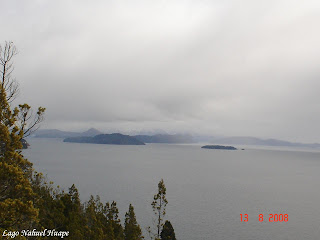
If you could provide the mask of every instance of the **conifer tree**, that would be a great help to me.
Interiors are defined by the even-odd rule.
[[[123,240],[124,238],[123,228],[120,222],[120,220],[118,216],[119,214],[119,212],[115,201],[114,201],[110,204],[108,201],[105,206],[105,210],[107,221],[108,227],[109,229],[113,229],[114,239],[117,240]]]
[[[157,237],[159,240],[160,236],[160,232],[163,225],[163,217],[165,216],[166,212],[166,206],[168,203],[167,199],[166,198],[166,188],[163,179],[161,179],[161,180],[158,184],[158,193],[154,195],[154,199],[151,205],[155,214],[157,217],[157,225],[156,223],[157,231]]]
[[[61,196],[65,194],[58,188],[54,188],[52,182],[48,183],[42,173],[34,172],[32,180],[32,188],[35,195],[34,200],[34,204],[37,209],[39,209],[39,222],[36,226],[37,229],[61,229],[65,220],[64,212],[65,206],[61,200]]]
[[[142,235],[142,232],[140,227],[138,223],[137,222],[136,217],[134,212],[134,208],[130,203],[129,207],[129,211],[125,214],[125,223],[124,232],[125,240],[139,240],[144,239]]]
[[[85,220],[83,214],[82,215],[83,208],[81,204],[78,191],[74,184],[69,188],[69,193],[62,196],[61,197],[61,202],[63,203],[64,207],[64,219],[65,217],[64,223],[63,230],[69,231],[70,233],[69,239],[80,240],[85,239],[85,229],[82,227],[85,226]]]
[[[113,236],[109,233],[105,233],[104,230],[104,225],[106,222],[106,220],[103,214],[103,206],[100,200],[99,196],[96,196],[96,200],[92,195],[86,205],[85,211],[87,228],[86,239],[91,240],[114,240]]]
[[[169,222],[171,221],[166,220],[162,230],[161,233],[161,240],[176,240],[175,233],[171,223]]]

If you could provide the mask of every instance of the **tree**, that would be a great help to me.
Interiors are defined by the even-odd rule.
[[[4,46],[3,48],[0,44],[0,63],[1,71],[0,69],[1,79],[1,88],[7,93],[6,97],[6,101],[10,103],[11,102],[15,99],[19,91],[19,86],[15,79],[14,78],[13,80],[11,75],[14,69],[12,61],[12,58],[17,54],[17,50],[13,43],[11,42],[5,42]]]
[[[44,116],[45,108],[41,107],[40,106],[35,114],[32,108],[26,103],[22,104],[15,108],[12,112],[5,106],[3,106],[7,104],[9,108],[11,103],[17,96],[19,92],[19,84],[12,76],[14,68],[13,63],[13,57],[17,54],[17,50],[13,42],[5,42],[4,47],[0,46],[0,78],[1,92],[3,92],[2,99],[1,108],[6,111],[5,118],[7,121],[0,120],[9,128],[10,133],[16,126],[16,132],[22,142],[23,137],[27,137],[39,128],[39,124],[44,120]],[[10,116],[11,114],[11,121],[9,120]]]
[[[32,163],[25,159],[21,153],[22,144],[21,141],[23,137],[34,129],[42,120],[45,109],[40,107],[33,121],[31,108],[26,104],[21,105],[11,110],[11,104],[17,95],[18,91],[18,84],[11,76],[14,69],[12,59],[17,53],[16,47],[10,42],[6,42],[4,47],[0,46],[0,230],[12,230],[12,231],[32,228],[39,221],[38,216],[38,210],[34,205],[35,195],[31,183],[33,172]]]
[[[95,199],[91,194],[89,201],[86,204],[85,210],[86,222],[86,229],[87,227],[86,235],[86,239],[91,240],[114,240],[114,236],[109,233],[107,235],[105,231],[104,225],[107,221],[105,216],[104,211],[103,205],[100,200],[100,197],[98,196],[97,195]]]
[[[113,201],[110,205],[109,202],[107,202],[104,209],[105,209],[105,212],[107,220],[107,228],[113,230],[114,238],[116,240],[122,240],[124,239],[124,235],[123,228],[121,224],[121,222],[118,216],[119,212],[117,205],[115,201]]]
[[[159,240],[160,236],[160,232],[163,225],[163,217],[164,217],[166,213],[165,209],[168,202],[166,198],[166,188],[163,179],[161,179],[161,180],[158,184],[158,193],[154,195],[154,199],[151,205],[155,214],[157,217],[157,226],[156,224],[157,230],[157,237]]]
[[[136,217],[134,212],[134,208],[130,203],[129,207],[129,211],[125,214],[125,225],[124,232],[125,240],[139,240],[143,239],[141,228],[137,222]]]
[[[74,184],[69,188],[69,193],[67,194],[63,194],[60,199],[64,206],[63,213],[65,221],[64,220],[64,225],[62,229],[70,232],[70,236],[67,238],[74,240],[82,240],[86,239],[83,226],[85,225],[85,219],[82,213],[83,211],[83,207],[81,204],[78,191]]]
[[[31,185],[28,179],[25,174],[20,167],[15,164],[10,164],[4,160],[9,155],[5,155],[5,157],[0,157],[0,232],[2,232],[1,230],[11,230],[15,231],[28,228],[34,224],[38,219],[38,211],[35,207],[33,203],[33,198],[34,194],[32,190]],[[22,157],[19,155],[13,154],[17,159]]]
[[[31,183],[32,173],[32,163],[23,157],[20,150],[22,146],[21,140],[25,133],[18,123],[18,116],[21,111],[17,108],[11,111],[10,102],[16,94],[18,87],[11,78],[11,74],[13,70],[12,58],[16,53],[16,49],[12,43],[6,43],[4,49],[0,45],[0,66],[2,66],[0,73],[1,82],[0,83],[0,230],[4,229],[11,230],[18,230],[30,228],[38,221],[38,210],[34,205],[34,194]],[[44,114],[43,113],[42,109],[40,114]]]
[[[53,182],[48,183],[46,178],[44,177],[42,173],[34,172],[32,180],[32,188],[35,195],[34,198],[34,205],[39,211],[39,215],[38,222],[35,227],[37,229],[60,229],[64,227],[64,222],[67,220],[64,214],[65,206],[64,202],[60,199],[66,194],[58,188],[53,188]]]
[[[168,221],[165,221],[165,223],[161,232],[161,240],[176,240],[175,233],[173,228],[170,222],[170,221],[166,220]]]

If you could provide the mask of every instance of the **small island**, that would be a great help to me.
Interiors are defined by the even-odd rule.
[[[201,148],[209,149],[213,149],[228,150],[236,150],[238,149],[232,146],[228,146],[216,145],[204,145],[206,146],[202,146]]]
[[[64,139],[64,142],[81,143],[85,143],[102,144],[106,144],[125,145],[145,145],[145,143],[135,138],[128,135],[124,135],[119,133],[114,133],[112,134],[100,134],[93,137],[72,137]]]

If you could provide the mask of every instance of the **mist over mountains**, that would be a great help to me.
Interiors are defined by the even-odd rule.
[[[103,133],[94,128],[90,128],[89,130],[83,132],[79,132],[63,131],[56,129],[40,129],[35,132],[32,136],[32,137],[41,138],[60,138],[79,137],[93,137]]]
[[[137,135],[130,135],[143,143],[163,143],[180,144],[203,143],[225,144],[242,145],[272,146],[283,147],[299,147],[320,148],[320,143],[303,143],[286,141],[275,139],[264,139],[255,137],[245,136],[235,136],[231,137],[213,136],[208,135],[206,136],[199,135],[195,136],[188,134],[167,134],[161,133],[163,134]],[[56,129],[41,129],[31,136],[37,138],[61,138],[86,137],[94,137],[104,133],[94,128],[91,128],[86,131],[80,132],[63,131]]]
[[[157,134],[153,135],[133,135],[132,137],[136,138],[139,141],[146,143],[196,143],[196,142],[193,137],[193,136],[186,134],[176,134],[172,135],[168,134]],[[38,130],[32,137],[41,138],[62,138],[67,139],[71,138],[90,137],[95,137],[95,136],[103,134],[102,132],[94,128],[90,128],[90,129],[84,132],[73,132],[57,130],[57,129]]]
[[[134,137],[139,140],[146,143],[196,143],[195,139],[190,135],[184,134],[177,134],[173,135],[165,134],[158,134],[154,135],[135,135]]]
[[[304,147],[319,148],[320,144],[318,143],[302,143],[292,142],[275,139],[262,139],[254,137],[245,137],[237,136],[235,137],[231,137],[219,138],[212,141],[212,142],[222,144],[229,144],[250,145],[271,146],[288,147]]]

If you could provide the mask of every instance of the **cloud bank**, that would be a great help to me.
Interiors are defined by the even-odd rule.
[[[192,1],[122,1],[53,1],[45,0],[19,1],[5,0],[2,4],[2,10],[0,25],[2,41],[13,40],[20,51],[15,60],[15,75],[21,86],[20,101],[48,108],[44,128],[58,128],[66,130],[83,130],[93,126],[105,131],[121,131],[126,133],[144,131],[164,131],[170,133],[188,133],[274,137],[294,141],[320,142],[319,131],[320,114],[319,107],[320,71],[318,65],[320,61],[320,33],[317,26],[320,21],[320,1],[267,1]]]

